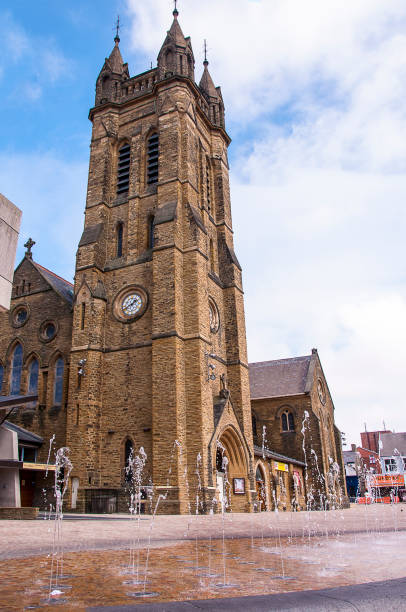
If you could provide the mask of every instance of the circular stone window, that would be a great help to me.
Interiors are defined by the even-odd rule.
[[[317,384],[317,390],[320,401],[323,405],[326,403],[326,396],[324,384],[322,380],[320,379],[318,379]]]
[[[214,333],[218,332],[220,324],[220,320],[218,308],[216,304],[212,298],[209,298],[209,316],[210,330],[213,334]]]
[[[25,305],[18,305],[13,309],[12,314],[12,323],[14,327],[20,327],[24,325],[27,321],[29,317],[29,311],[27,306]]]
[[[143,315],[148,305],[148,296],[145,290],[138,286],[132,286],[122,289],[116,296],[113,303],[113,313],[116,318],[122,322],[132,322]]]
[[[40,339],[44,342],[48,342],[50,341],[56,336],[57,332],[57,326],[55,322],[51,321],[46,321],[41,324],[39,335],[40,335]]]

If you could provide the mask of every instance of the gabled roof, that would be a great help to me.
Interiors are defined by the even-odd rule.
[[[43,438],[11,422],[6,420],[4,423],[7,429],[11,430],[17,433],[19,443],[20,442],[26,442],[37,445],[41,445],[43,442]]]
[[[306,386],[311,359],[313,355],[254,363],[249,364],[249,370],[251,399],[270,398],[303,394],[307,391]]]
[[[74,303],[73,302],[73,284],[72,284],[34,261],[30,260],[32,264],[38,271],[48,284],[63,298],[70,304]]]

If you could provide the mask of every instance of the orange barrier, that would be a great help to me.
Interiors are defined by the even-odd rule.
[[[391,499],[392,498],[388,496],[386,497],[379,497],[375,498],[367,497],[358,497],[356,503],[361,504],[370,504],[374,502],[375,503],[383,503],[387,504],[394,503],[399,503],[400,500],[398,496],[396,496]]]

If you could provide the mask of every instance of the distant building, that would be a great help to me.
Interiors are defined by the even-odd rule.
[[[0,193],[0,311],[9,309],[12,290],[12,286],[17,245],[22,213],[16,206]]]
[[[380,460],[383,474],[405,474],[406,468],[406,432],[392,433],[381,434],[380,440]]]
[[[371,432],[367,431],[361,432],[360,437],[361,435],[361,447],[372,451],[379,454],[379,435],[386,433],[391,433],[390,430],[381,430],[379,431],[373,431]]]
[[[350,451],[343,451],[343,456],[346,480],[347,490],[350,501],[354,501],[359,497],[364,495],[367,487],[368,474],[379,474],[381,470],[379,458],[379,453],[352,444]]]

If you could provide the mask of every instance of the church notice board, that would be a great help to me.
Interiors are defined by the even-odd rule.
[[[245,494],[245,478],[233,478],[233,490],[234,494]]]

